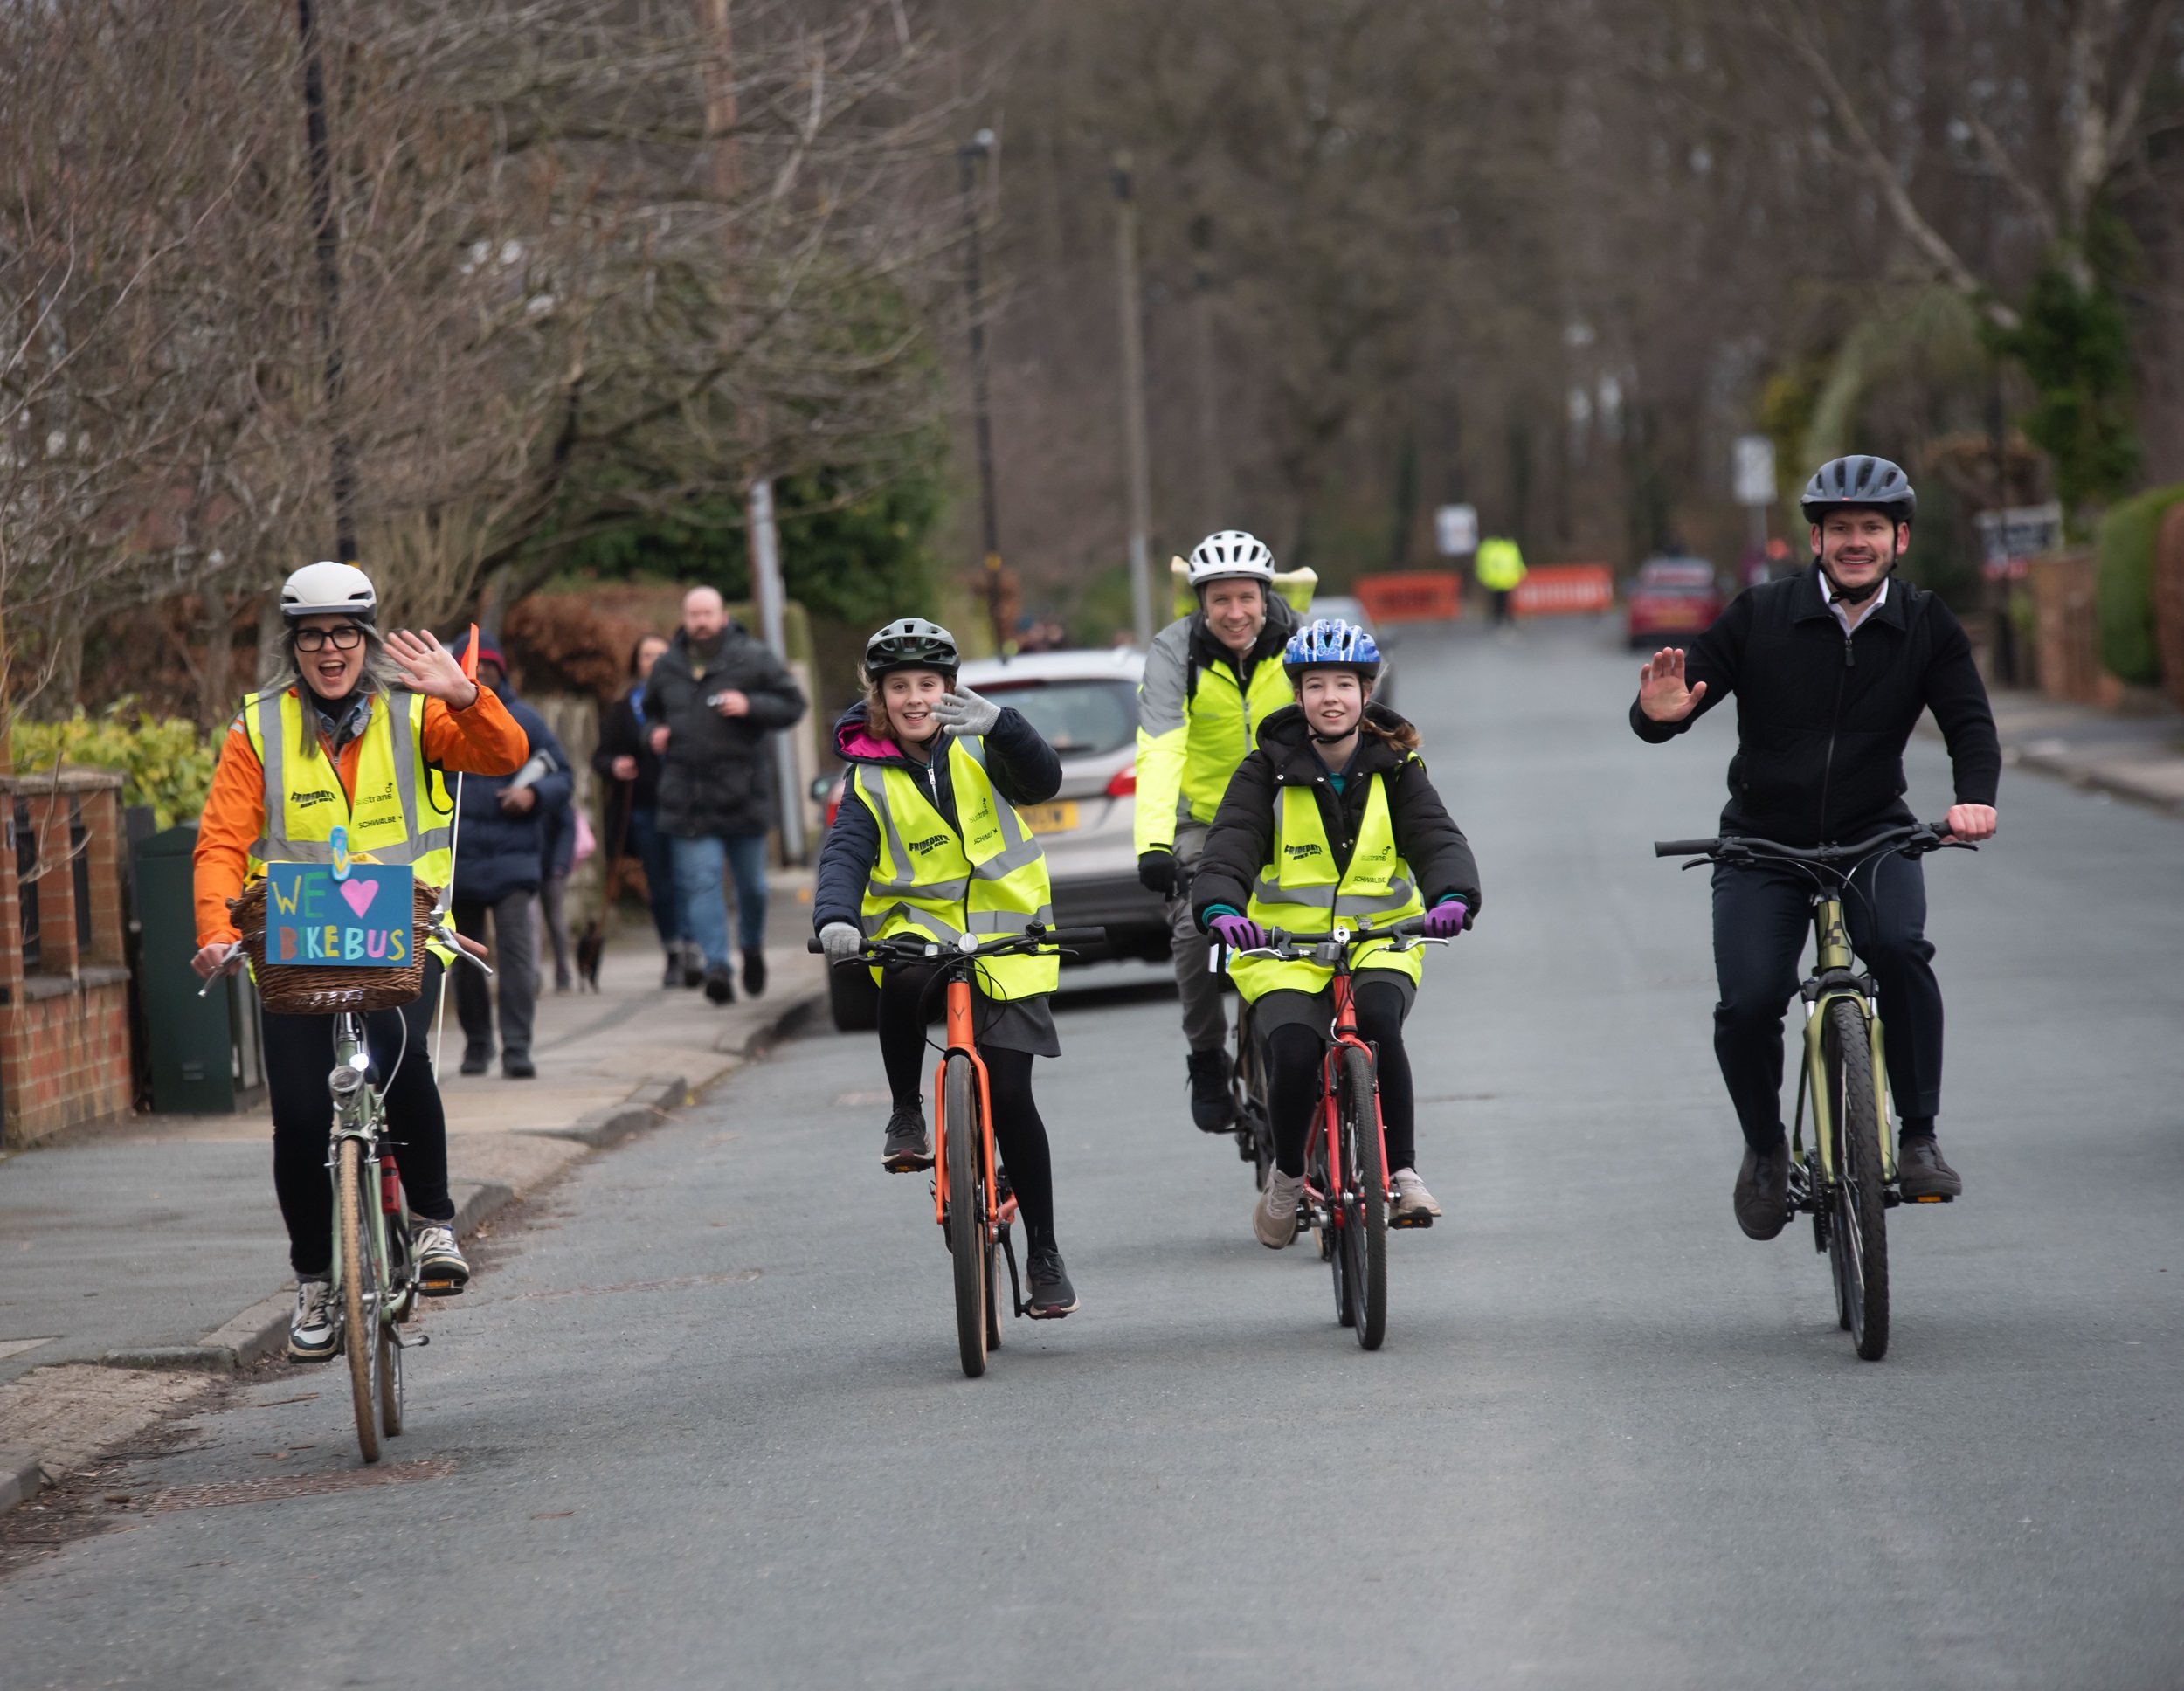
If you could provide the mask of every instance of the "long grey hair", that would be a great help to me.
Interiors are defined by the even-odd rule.
[[[386,651],[384,639],[376,626],[360,623],[365,636],[365,659],[354,694],[391,693],[401,685],[403,673]],[[260,692],[277,695],[294,687],[308,701],[320,700],[301,671],[296,644],[299,626],[292,623],[285,627],[276,649],[277,658],[273,673],[265,683]],[[304,714],[299,751],[306,759],[316,755],[321,738],[314,712]]]

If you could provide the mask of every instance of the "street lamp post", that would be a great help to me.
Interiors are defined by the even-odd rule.
[[[1123,388],[1124,429],[1130,508],[1129,556],[1135,637],[1139,648],[1149,647],[1153,632],[1150,557],[1150,474],[1144,399],[1142,328],[1140,318],[1136,208],[1130,155],[1124,151],[1115,156],[1113,181],[1117,204],[1117,251]]]
[[[1007,650],[1007,632],[1003,626],[1001,569],[982,293],[980,231],[974,192],[978,161],[991,155],[996,141],[992,129],[981,129],[959,149],[959,183],[965,238],[965,287],[973,399],[976,451],[979,475],[987,606],[996,653]]]
[[[330,489],[335,516],[335,557],[354,563],[358,553],[354,512],[356,481],[354,451],[342,418],[346,370],[338,315],[340,295],[337,220],[333,201],[329,136],[321,44],[313,0],[297,0],[301,52],[321,337],[326,404],[332,424]]]

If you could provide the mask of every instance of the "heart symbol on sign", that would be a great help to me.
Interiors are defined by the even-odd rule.
[[[379,887],[377,880],[353,878],[339,884],[339,890],[356,916],[361,918],[372,901]]]

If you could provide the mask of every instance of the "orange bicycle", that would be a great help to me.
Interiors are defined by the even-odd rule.
[[[866,942],[857,960],[863,963],[928,966],[946,984],[946,1040],[935,1077],[934,1213],[952,1258],[959,1357],[967,1377],[983,1376],[990,1350],[999,1349],[999,1261],[1007,1260],[1014,1315],[1025,1315],[1019,1274],[1011,1237],[1017,1202],[1007,1188],[1006,1170],[997,1166],[987,1071],[975,1043],[972,982],[980,962],[998,956],[1032,954],[1104,941],[1103,928],[1046,928],[1034,924],[1024,932],[986,939],[966,934],[952,945],[912,935]],[[806,949],[824,951],[816,937]]]

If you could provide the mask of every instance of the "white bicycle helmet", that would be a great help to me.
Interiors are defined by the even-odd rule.
[[[368,627],[376,624],[377,594],[371,580],[359,569],[345,563],[321,561],[298,569],[286,580],[280,597],[283,617],[292,622],[313,615],[345,614]]]
[[[1193,549],[1187,562],[1188,583],[1194,590],[1215,580],[1235,578],[1254,579],[1270,585],[1274,576],[1274,556],[1270,549],[1256,537],[1244,531],[1225,530],[1208,535]]]

